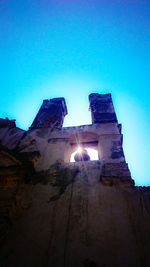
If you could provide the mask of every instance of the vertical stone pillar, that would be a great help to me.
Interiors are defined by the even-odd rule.
[[[111,96],[111,94],[104,94],[92,93],[94,94],[90,94],[89,97],[90,106],[92,118],[92,124],[97,123],[106,123],[110,122],[112,123],[117,122],[117,119],[113,104]]]
[[[43,102],[31,126],[31,128],[44,128],[48,127],[53,128],[60,128],[62,127],[65,115],[68,113],[67,110],[66,103],[64,98],[52,98],[54,99],[47,100],[43,100]]]

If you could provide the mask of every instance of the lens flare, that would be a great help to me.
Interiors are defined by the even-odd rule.
[[[78,153],[81,153],[82,152],[82,148],[79,146],[77,150]]]
[[[89,157],[90,155],[90,159],[91,161],[94,160],[99,160],[98,151],[95,149],[90,148],[86,147],[84,148],[87,150]],[[79,146],[77,150],[71,154],[70,161],[71,162],[75,162],[74,157],[76,153],[82,153],[82,152],[84,149],[83,148]]]

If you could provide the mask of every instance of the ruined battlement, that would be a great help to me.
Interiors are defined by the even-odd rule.
[[[71,127],[63,127],[64,118],[68,112],[64,98],[56,98],[48,100],[44,100],[31,126],[26,132],[16,126],[15,120],[0,119],[0,266],[13,267],[47,267],[51,266],[56,267],[142,267],[149,266],[150,260],[150,188],[135,187],[123,150],[123,135],[121,131],[121,126],[118,122],[112,100],[111,94],[91,94],[89,98],[92,121],[91,125],[83,125]],[[83,151],[89,153],[93,150],[96,155],[96,160],[90,155],[85,162],[80,156],[78,161],[74,163],[74,155],[79,148]]]

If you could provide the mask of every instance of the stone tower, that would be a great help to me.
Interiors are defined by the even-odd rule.
[[[111,94],[90,94],[89,97],[90,105],[92,116],[92,123],[114,123],[116,122],[117,124],[117,120],[116,113],[115,113],[112,101]]]
[[[44,100],[42,105],[31,126],[33,128],[44,128],[48,127],[53,128],[61,128],[63,124],[64,118],[67,113],[67,109],[66,105],[65,100],[64,98],[53,98],[55,99],[45,100]]]
[[[44,101],[36,117],[28,131],[24,131],[16,127],[16,123],[6,119],[0,119],[0,138],[1,142],[0,161],[0,234],[0,266],[11,267],[47,267],[51,266],[56,267],[144,267],[150,266],[150,187],[135,187],[123,151],[123,136],[121,130],[121,124],[118,123],[110,94],[91,94],[89,98],[92,120],[92,124],[72,127],[62,127],[64,116],[68,113],[64,98],[57,98]],[[78,147],[84,150],[94,150],[97,154],[97,160],[91,160],[74,162],[70,161]]]

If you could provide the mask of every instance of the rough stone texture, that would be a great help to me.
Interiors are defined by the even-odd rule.
[[[101,119],[96,122],[97,116],[94,110],[92,110],[93,121],[92,125],[84,125],[76,127],[56,128],[49,124],[52,118],[48,107],[48,114],[45,108],[40,110],[31,128],[26,132],[16,127],[14,120],[0,119],[0,137],[1,141],[0,152],[0,267],[86,267],[150,267],[150,187],[136,187],[132,178],[123,153],[121,126],[117,121],[109,120],[111,116],[115,118],[113,106],[110,94],[105,95],[91,94],[90,99],[98,111],[98,117],[105,112],[104,121]],[[93,148],[98,151],[99,161],[83,161],[70,163],[70,155],[77,150],[78,144],[84,148]],[[60,127],[62,123],[62,112],[59,116]],[[60,104],[60,98],[53,101]],[[41,114],[43,123],[39,124]],[[43,103],[49,106],[50,101]],[[57,108],[54,103],[53,109]]]
[[[61,129],[42,128],[34,129],[30,129],[26,134],[18,146],[18,150],[20,153],[39,152],[40,156],[34,160],[34,165],[36,170],[39,171],[48,169],[49,167],[57,161],[64,162],[69,162],[72,153],[75,152],[79,144],[84,148],[88,147],[93,148],[97,150],[99,155],[99,159],[104,162],[125,162],[125,159],[122,148],[122,135],[119,130],[117,123],[107,123],[103,124],[97,124],[87,125],[72,127],[65,127]]]
[[[5,146],[9,149],[11,150],[15,149],[22,138],[25,132],[25,131],[17,127],[16,128],[15,120],[10,120],[7,118],[5,119],[0,119],[0,145],[4,145]]]
[[[91,113],[92,113],[92,122],[95,123],[104,123],[113,122],[117,122],[117,118],[115,113],[112,101],[111,94],[90,94],[89,97]]]
[[[31,126],[33,128],[41,127],[42,128],[48,127],[53,128],[61,128],[63,124],[64,117],[67,113],[67,109],[66,105],[65,100],[64,98],[53,98],[55,99],[45,100],[44,100],[42,105],[38,113]]]
[[[93,162],[81,162],[52,166],[52,169],[45,173],[46,181],[25,185],[23,193],[27,196],[23,198],[22,211],[21,216],[16,216],[9,231],[9,234],[1,249],[1,266],[11,267],[44,266],[69,266],[71,267],[82,266],[131,267],[149,267],[150,257],[149,251],[150,245],[150,189],[131,186],[124,186],[117,184],[104,184],[101,180],[101,165],[99,161]],[[64,178],[66,179],[65,185]]]
[[[15,120],[10,120],[7,118],[4,119],[0,118],[0,127],[7,127],[12,128],[16,127]]]
[[[104,184],[112,185],[115,184],[121,184],[134,185],[134,180],[131,179],[131,174],[129,170],[128,165],[128,164],[124,162],[122,163],[109,163],[103,164],[102,168],[101,177],[101,182],[102,180]]]
[[[10,227],[12,223],[12,218],[14,217],[19,206],[18,198],[19,188],[23,182],[23,170],[21,162],[9,152],[1,147],[0,152],[0,244],[2,244],[2,242],[6,235],[8,230]]]

